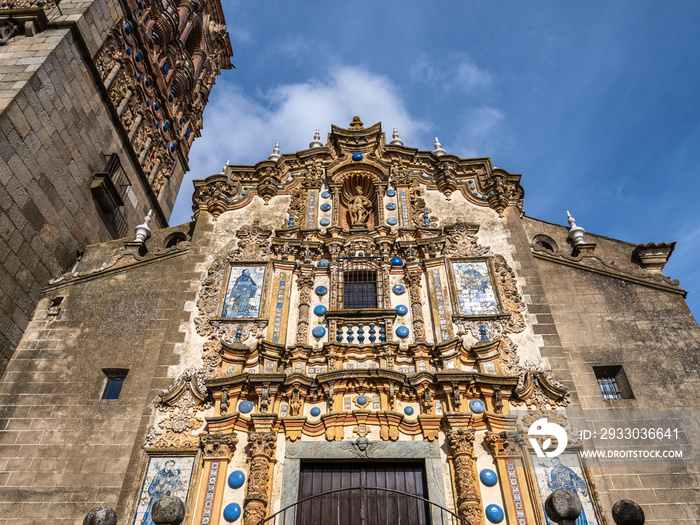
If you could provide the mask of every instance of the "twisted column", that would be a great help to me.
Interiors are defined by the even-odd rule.
[[[477,489],[478,483],[475,472],[475,461],[474,446],[475,432],[471,429],[459,429],[447,432],[447,439],[453,467],[453,475],[457,497],[457,508],[459,515],[467,519],[473,525],[483,525],[480,499]]]
[[[256,525],[264,519],[269,501],[270,473],[270,468],[274,460],[276,444],[276,434],[272,432],[257,432],[249,434],[248,455],[250,463],[247,487],[244,503],[244,525]]]

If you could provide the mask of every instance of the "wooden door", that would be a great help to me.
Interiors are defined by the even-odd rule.
[[[429,525],[429,513],[424,502],[411,496],[427,497],[424,462],[389,462],[337,463],[303,463],[301,467],[298,500],[331,491],[336,492],[313,498],[299,505],[296,515],[296,525]]]

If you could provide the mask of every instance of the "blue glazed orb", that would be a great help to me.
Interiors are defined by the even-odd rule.
[[[396,204],[392,203],[389,203],[385,205],[386,209],[392,211],[396,209]]]
[[[320,208],[323,212],[328,211],[331,209],[331,205],[327,203],[325,203],[320,206]]]
[[[485,410],[485,406],[484,404],[481,400],[475,399],[471,401],[470,400],[469,406],[470,410],[474,413],[478,413],[476,414],[483,413]]]
[[[501,523],[504,518],[504,512],[498,505],[492,504],[486,507],[485,512],[487,518],[490,522],[495,523]]]
[[[402,259],[398,257],[395,257],[391,259],[391,262],[392,266],[401,266],[403,265],[403,261]]]
[[[324,286],[318,286],[315,290],[316,294],[320,296],[322,296],[328,293],[328,289]]]
[[[326,332],[325,328],[321,326],[316,326],[312,331],[312,335],[317,338],[321,338],[321,337],[325,336]]]
[[[387,190],[386,195],[390,197],[394,197],[396,195],[396,191],[392,189],[388,189],[390,190]]]
[[[409,328],[405,326],[401,326],[396,329],[396,333],[398,337],[403,338],[404,338],[408,337],[409,333]]]
[[[224,512],[224,519],[229,522],[233,522],[240,518],[241,514],[241,507],[235,503],[231,503],[225,507]]]
[[[315,417],[319,416],[321,413],[321,409],[318,407],[314,407],[310,410],[310,414]]]
[[[498,481],[498,477],[494,471],[490,469],[483,469],[479,475],[481,481],[484,485],[488,487],[492,487],[496,485]]]
[[[331,197],[331,196],[330,192],[326,191],[324,191],[321,193],[321,197],[326,199]]]
[[[387,224],[393,226],[397,224],[397,219],[393,217],[391,217],[387,219]]]
[[[240,413],[248,413],[252,411],[254,407],[253,403],[249,401],[243,401],[239,403],[239,407],[238,408]]]
[[[402,295],[406,290],[404,286],[399,284],[396,284],[392,289],[393,293],[397,295]]]
[[[322,218],[320,221],[320,225],[322,226],[326,226],[330,225],[330,220],[327,218]]]
[[[404,305],[398,305],[396,308],[398,315],[400,315],[402,316],[407,314],[408,312],[408,308]]]
[[[364,405],[367,404],[367,398],[364,396],[359,396],[357,399],[357,403],[360,405]]]
[[[323,316],[327,310],[327,308],[323,305],[317,305],[314,309],[313,311],[315,315],[319,316]]]
[[[404,413],[409,416],[413,415],[414,413],[414,408],[410,406],[408,406],[404,408]]]
[[[363,155],[360,153],[356,153],[352,155],[352,160],[356,162],[364,160],[363,159]]]
[[[228,478],[228,483],[230,487],[235,489],[242,487],[245,482],[245,475],[242,471],[238,470],[231,473]]]
[[[317,266],[317,267],[324,268],[328,267],[329,265],[329,261],[326,259],[322,259],[318,261]]]

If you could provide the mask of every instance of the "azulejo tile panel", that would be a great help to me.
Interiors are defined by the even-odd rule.
[[[164,496],[178,496],[186,505],[196,456],[159,456],[150,458],[138,501],[137,511],[132,525],[154,525],[151,516],[151,509],[154,502]]]
[[[228,278],[222,313],[222,317],[235,319],[240,318],[256,318],[260,316],[260,310],[266,265],[231,265]]]
[[[488,266],[487,261],[452,261],[452,266],[460,314],[473,316],[478,315],[495,315],[499,313],[499,309]]]

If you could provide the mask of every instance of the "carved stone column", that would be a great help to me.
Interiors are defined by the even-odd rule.
[[[519,433],[503,431],[499,432],[488,432],[484,438],[494,458],[498,475],[508,523],[517,523],[524,519],[529,523],[537,522],[537,515],[531,503],[532,498],[527,496],[528,486],[523,459],[523,435]]]
[[[140,154],[139,158],[139,162],[142,166],[144,162],[152,144],[153,139],[152,135],[149,135]]]
[[[328,184],[332,194],[332,225],[335,227],[340,227],[340,188],[341,188],[340,184],[334,183],[335,184]]]
[[[104,81],[104,86],[108,91],[117,76],[121,68],[121,63],[117,61]]]
[[[466,518],[473,525],[483,525],[480,498],[478,490],[478,483],[475,471],[475,461],[474,446],[475,432],[471,429],[460,429],[447,432],[447,441],[452,462],[452,471],[457,498],[457,508],[459,515]]]
[[[213,516],[220,516],[226,483],[226,474],[229,462],[235,451],[238,440],[233,434],[207,434],[200,437],[200,447],[203,453],[203,464],[200,481],[200,492],[203,496],[198,502],[193,515],[197,523],[207,523]]]
[[[132,141],[134,138],[138,130],[140,125],[144,118],[144,114],[142,111],[138,111],[137,115],[132,125],[128,135],[129,140]]]
[[[244,503],[244,525],[256,525],[265,517],[270,495],[270,469],[274,459],[276,444],[276,432],[256,432],[249,434],[248,453],[250,464],[246,495]]]
[[[309,316],[311,299],[311,295],[314,283],[314,279],[313,268],[309,269],[302,269],[297,279],[298,290],[299,294],[298,313],[298,320],[296,336],[296,344],[308,345]]]
[[[425,331],[423,313],[423,305],[421,289],[421,274],[414,268],[406,267],[404,278],[408,285],[413,327],[414,338],[416,342],[425,341]]]
[[[130,88],[128,88],[123,99],[121,101],[117,109],[118,116],[121,117],[123,114],[134,91]]]

